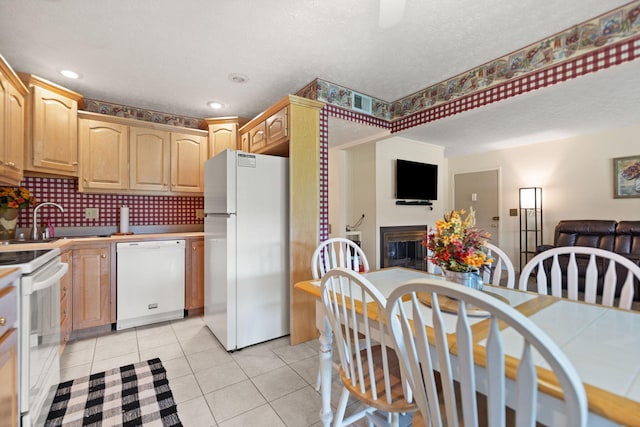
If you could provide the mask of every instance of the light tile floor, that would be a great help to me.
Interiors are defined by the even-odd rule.
[[[167,372],[170,387],[178,407],[178,414],[185,427],[230,426],[277,426],[304,427],[321,425],[319,414],[321,403],[320,393],[314,389],[318,367],[318,342],[314,340],[294,346],[289,345],[288,336],[230,353],[225,350],[198,316],[185,319],[114,332],[108,335],[74,341],[67,345],[61,359],[61,381],[72,379],[156,357],[160,358]],[[335,409],[340,392],[339,376],[333,381],[332,400]],[[358,407],[359,403],[351,402],[349,412]],[[360,422],[356,425],[367,425]]]

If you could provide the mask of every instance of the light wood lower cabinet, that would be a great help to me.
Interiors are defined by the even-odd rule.
[[[14,279],[2,277],[2,282],[0,286],[0,427],[13,427],[19,425],[18,412],[18,338],[19,332],[17,326],[19,274],[14,273]]]
[[[18,333],[17,329],[13,328],[0,338],[0,384],[3,384],[0,388],[0,427],[13,427],[19,425],[18,420],[18,357],[17,353]]]
[[[73,327],[72,321],[73,317],[73,254],[71,250],[66,250],[61,253],[61,263],[68,263],[68,272],[60,279],[60,354],[62,354],[64,347],[70,338]]]
[[[72,262],[73,272],[73,287],[72,294],[73,304],[72,317],[74,330],[106,325],[111,323],[111,253],[110,244],[104,244],[74,249]]]
[[[187,242],[186,272],[185,299],[185,310],[204,308],[204,239],[189,239]]]

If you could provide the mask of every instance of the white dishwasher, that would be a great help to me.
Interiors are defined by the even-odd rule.
[[[116,329],[119,330],[184,317],[185,279],[185,240],[171,240],[169,241],[154,241],[117,243],[117,310]]]

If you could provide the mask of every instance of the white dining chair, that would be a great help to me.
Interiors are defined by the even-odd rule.
[[[554,411],[553,426],[585,427],[587,416],[587,399],[583,384],[571,362],[557,345],[536,324],[512,307],[485,293],[437,279],[421,279],[411,281],[391,292],[385,310],[389,332],[393,338],[404,376],[409,383],[421,415],[427,426],[476,426],[481,425],[504,426],[506,419],[520,427],[536,425],[537,413],[538,375],[553,387],[561,387],[560,406]],[[467,304],[486,312],[485,329],[472,328]],[[444,313],[444,300],[458,300],[457,314]],[[536,367],[542,361],[553,373],[539,372]],[[486,396],[486,400],[479,400],[476,390]],[[430,301],[431,310],[425,304],[426,299]],[[510,354],[505,354],[507,347]]]
[[[519,290],[528,290],[530,276],[534,273],[537,292],[546,295],[550,292],[554,296],[561,297],[609,306],[614,306],[617,290],[619,294],[618,308],[631,309],[635,290],[634,280],[640,280],[640,267],[625,257],[616,253],[598,248],[577,246],[564,246],[546,250],[533,257],[523,268],[521,272],[518,286]],[[584,275],[584,284],[581,296],[579,285],[579,273]],[[598,294],[602,295],[601,300],[597,298]]]
[[[348,269],[339,267],[331,270],[324,275],[321,282],[321,299],[328,319],[334,334],[340,361],[340,375],[343,387],[334,419],[334,426],[347,426],[364,417],[378,426],[399,426],[399,413],[411,413],[417,409],[401,377],[398,359],[392,347],[387,346],[387,341],[384,317],[386,298],[365,277]],[[365,405],[364,409],[345,418],[346,407],[350,396],[359,400]]]
[[[312,274],[314,279],[321,279],[326,272],[336,267],[342,267],[350,269],[357,272],[369,272],[369,264],[365,254],[361,247],[351,240],[346,238],[337,237],[328,239],[320,243],[314,252],[312,257],[311,264]]]
[[[498,286],[505,286],[511,289],[515,287],[516,276],[513,264],[505,252],[496,246],[488,242],[483,245],[486,250],[488,257],[494,260],[490,265],[484,267],[482,271],[483,283]]]
[[[369,264],[365,254],[361,247],[351,240],[346,238],[337,237],[325,240],[317,247],[312,256],[311,267],[313,279],[317,280],[322,278],[325,273],[336,267],[344,267],[357,272],[369,272]],[[321,373],[319,368],[316,383],[316,390],[319,391],[321,387]]]

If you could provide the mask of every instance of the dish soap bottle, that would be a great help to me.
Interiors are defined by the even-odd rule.
[[[48,233],[48,238],[54,238],[54,228],[49,219],[48,218],[46,222],[46,226]]]

